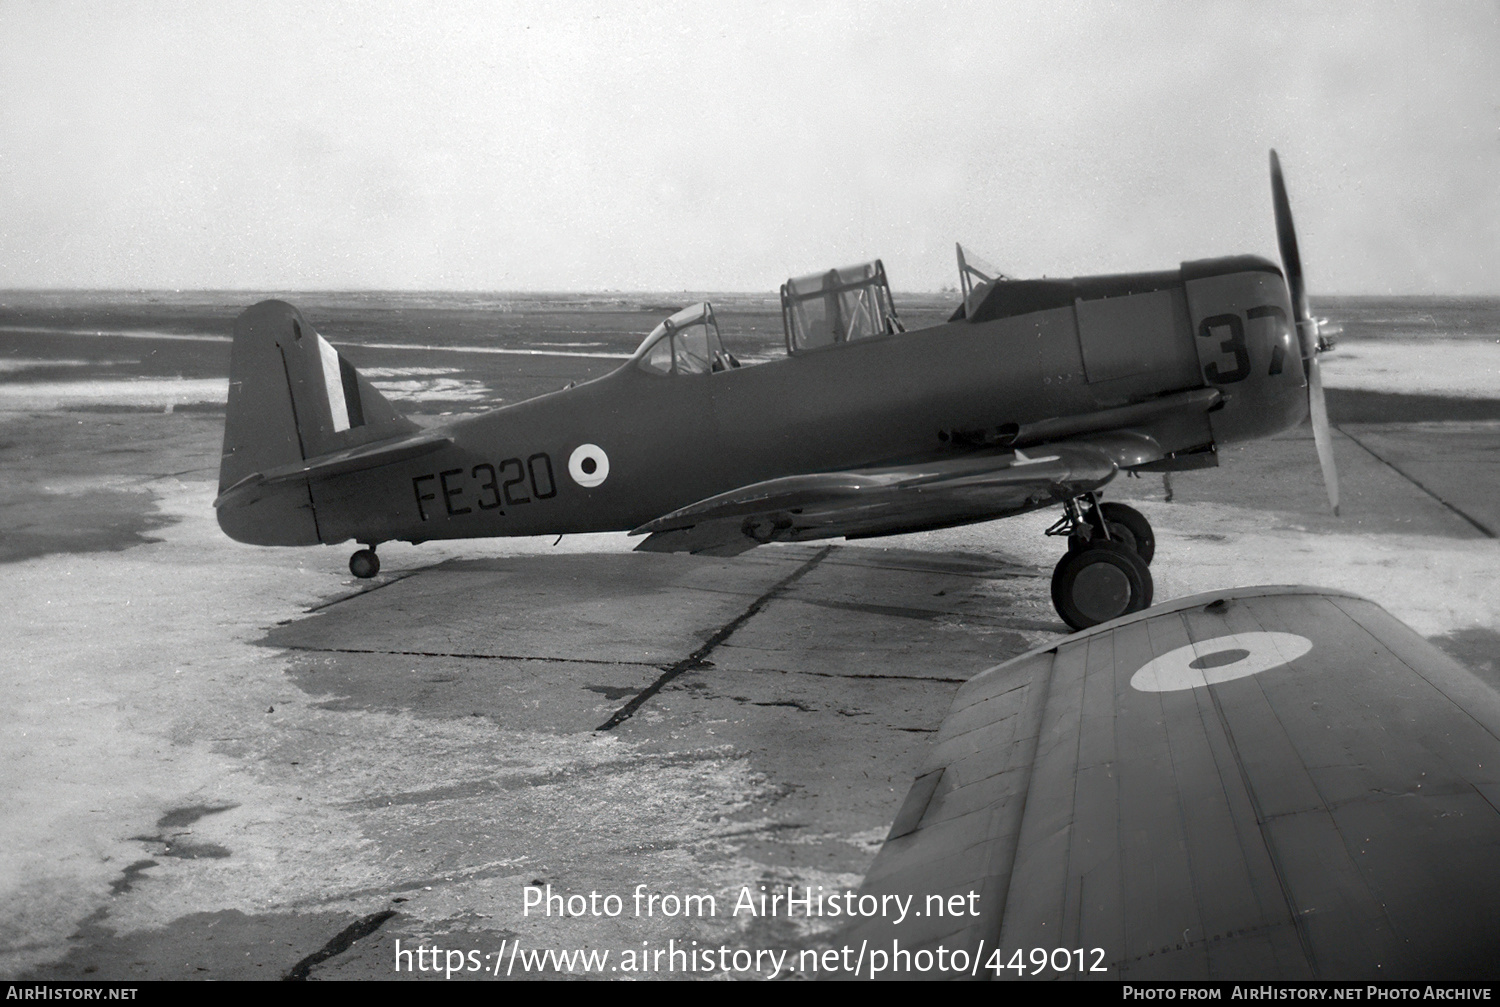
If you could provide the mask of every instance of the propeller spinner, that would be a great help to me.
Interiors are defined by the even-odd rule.
[[[1335,515],[1339,515],[1339,491],[1324,393],[1317,356],[1318,350],[1318,323],[1310,312],[1292,215],[1278,156],[1274,149],[1270,152],[1271,180],[1278,244],[1293,307],[1294,320],[1300,343],[1307,383],[1310,416],[1316,448],[1329,500]]]

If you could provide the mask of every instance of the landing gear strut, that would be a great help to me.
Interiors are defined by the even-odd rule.
[[[369,543],[367,548],[356,551],[351,557],[349,563],[350,572],[357,578],[364,579],[374,578],[380,571],[380,562],[375,550],[375,543]]]
[[[1069,501],[1070,515],[1063,520],[1071,521],[1070,526],[1064,533],[1069,535],[1069,551],[1074,552],[1085,548],[1091,541],[1096,542],[1104,538],[1126,545],[1138,554],[1143,561],[1149,565],[1154,555],[1154,531],[1145,516],[1130,506],[1113,501],[1101,503],[1090,500],[1087,507],[1080,506],[1079,500]],[[1073,519],[1071,511],[1077,511],[1077,520]]]
[[[1074,629],[1083,629],[1150,606],[1154,587],[1148,565],[1154,550],[1154,535],[1147,519],[1133,508],[1113,502],[1100,504],[1095,493],[1066,501],[1064,517],[1046,531],[1048,535],[1068,537],[1068,550],[1054,569],[1051,591],[1057,613]]]

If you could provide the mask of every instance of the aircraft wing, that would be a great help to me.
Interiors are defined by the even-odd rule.
[[[1106,979],[1494,979],[1500,926],[1500,696],[1377,605],[1355,596],[1305,587],[1255,587],[1190,597],[1099,625],[980,674],[962,687],[865,880],[862,895],[913,897],[907,919],[867,917],[841,938],[856,949],[967,950],[974,977]]]
[[[770,541],[800,541],[841,536],[858,537],[913,531],[1005,516],[1052,504],[1098,488],[1114,476],[1118,466],[1105,447],[1071,443],[1039,446],[1025,450],[982,450],[928,462],[778,478],[756,483],[681,508],[637,528],[631,534],[650,534],[638,548],[647,551],[684,551],[731,555]]]

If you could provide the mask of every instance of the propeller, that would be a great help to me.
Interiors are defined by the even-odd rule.
[[[1298,334],[1307,382],[1309,409],[1315,444],[1329,501],[1335,515],[1339,515],[1339,490],[1324,392],[1317,358],[1319,342],[1318,321],[1311,315],[1292,215],[1277,152],[1273,149],[1270,153],[1271,180],[1278,245],[1293,307],[1295,326]]]

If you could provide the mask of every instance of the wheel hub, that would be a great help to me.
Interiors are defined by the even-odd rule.
[[[1131,583],[1124,571],[1108,563],[1095,563],[1079,571],[1072,586],[1072,600],[1080,612],[1096,622],[1104,622],[1124,614],[1130,602],[1131,594]]]

